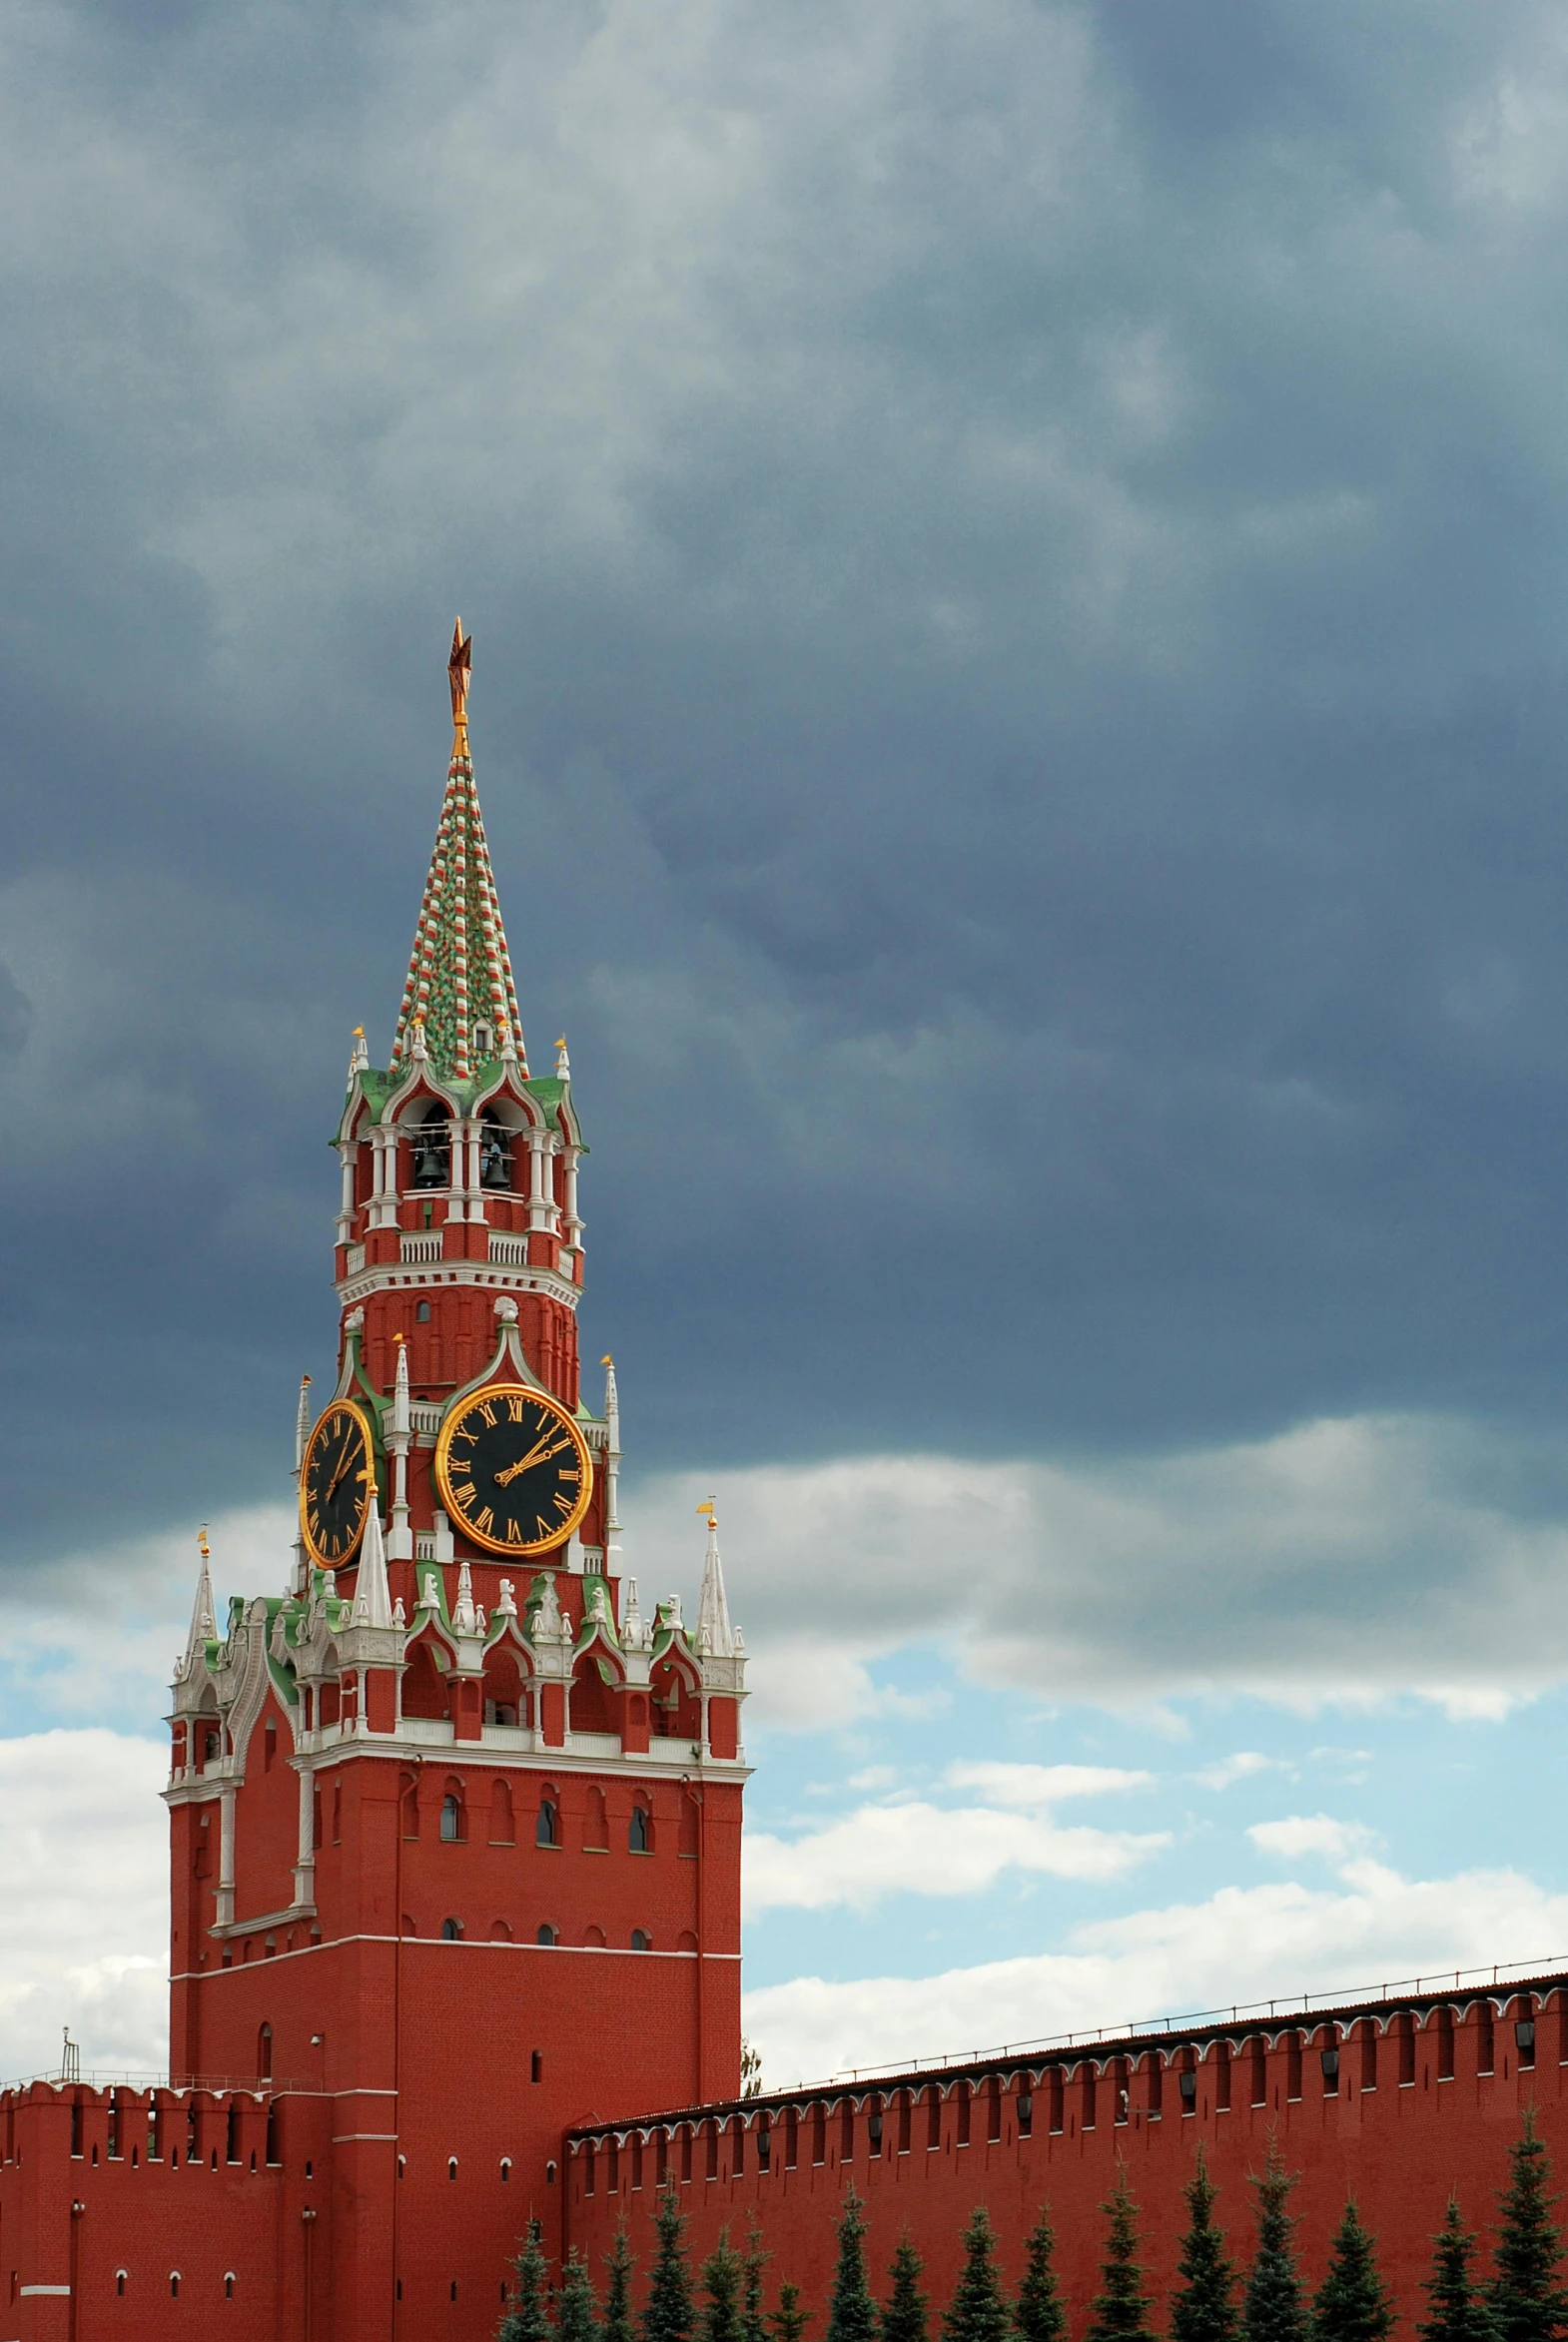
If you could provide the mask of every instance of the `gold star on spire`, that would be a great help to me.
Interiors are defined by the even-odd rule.
[[[455,622],[448,667],[454,735],[453,754],[466,756],[468,752],[466,732],[466,701],[471,675],[471,637],[463,635],[460,615]]]

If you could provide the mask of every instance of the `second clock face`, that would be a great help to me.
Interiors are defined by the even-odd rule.
[[[305,1453],[300,1482],[300,1507],[303,1538],[317,1566],[331,1570],[343,1566],[359,1546],[375,1488],[375,1468],[370,1426],[360,1407],[340,1399],[327,1408],[312,1431]]]
[[[578,1526],[586,1511],[591,1491],[591,1464],[586,1444],[572,1416],[554,1398],[527,1388],[494,1383],[465,1398],[444,1423],[436,1453],[436,1480],[449,1516],[476,1544],[500,1553],[531,1554],[559,1544]]]

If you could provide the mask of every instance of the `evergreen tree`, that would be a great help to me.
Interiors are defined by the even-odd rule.
[[[1055,2239],[1048,2209],[1044,2207],[1026,2241],[1026,2267],[1012,2316],[1019,2342],[1065,2342],[1067,2321],[1053,2265]]]
[[[1521,2137],[1509,2150],[1512,2172],[1509,2185],[1500,2198],[1502,2217],[1494,2258],[1495,2275],[1488,2298],[1501,2342],[1554,2342],[1568,2330],[1568,2294],[1555,2282],[1563,2250],[1560,2234],[1550,2215],[1556,2199],[1549,2192],[1551,2172],[1546,2147],[1536,2134],[1533,2108],[1527,2108]]]
[[[576,2250],[567,2255],[555,2314],[558,2342],[599,2342],[600,2329],[597,2303],[588,2269]]]
[[[1144,2290],[1139,2251],[1136,2202],[1129,2187],[1125,2165],[1119,2159],[1116,2186],[1104,2206],[1109,2222],[1106,2257],[1102,2264],[1102,2287],[1093,2305],[1085,2342],[1155,2342],[1148,2320],[1150,2301]]]
[[[513,2264],[513,2280],[509,2303],[497,2329],[497,2342],[552,2342],[552,2325],[549,2306],[548,2267],[535,2225],[531,2224]]]
[[[838,2226],[839,2254],[825,2342],[874,2342],[877,2323],[876,2309],[867,2278],[864,2249],[865,2226],[863,2204],[851,2183],[846,2192]]]
[[[768,2342],[766,2317],[764,2311],[764,2273],[770,2256],[764,2248],[762,2231],[753,2213],[748,2219],[746,2250],[741,2257],[742,2279],[741,2323],[744,2342]]]
[[[780,2287],[778,2308],[771,2314],[770,2321],[775,2342],[804,2342],[805,2330],[815,2312],[800,2309],[800,2289],[796,2284],[786,2282]]]
[[[715,2249],[702,2264],[701,2277],[706,2298],[700,2321],[701,2342],[743,2342],[743,2329],[740,2305],[742,2278],[742,2258],[730,2247],[727,2227],[721,2230]]]
[[[617,2229],[609,2254],[605,2256],[604,2266],[607,2273],[607,2283],[601,2332],[603,2342],[635,2342],[631,2305],[631,2277],[636,2262],[630,2250],[625,2228],[622,2224]]]
[[[1496,2342],[1498,2329],[1484,2292],[1472,2280],[1469,2265],[1478,2239],[1464,2226],[1457,2201],[1450,2196],[1441,2229],[1434,2240],[1433,2269],[1426,2286],[1431,2306],[1431,2317],[1416,2329],[1423,2342]]]
[[[1213,2222],[1212,2211],[1218,2190],[1207,2174],[1202,2148],[1199,2143],[1194,2176],[1182,2186],[1189,2217],[1178,2260],[1179,2287],[1173,2293],[1171,2309],[1171,2342],[1234,2342],[1241,2319],[1234,2299],[1236,2272],[1224,2249],[1223,2235]]]
[[[642,2342],[691,2342],[694,2318],[684,2239],[686,2221],[680,2210],[674,2182],[670,2179],[659,2192],[653,2214],[658,2244],[642,2318]]]
[[[902,2234],[890,2267],[891,2291],[880,2318],[880,2342],[928,2342],[928,2309],[927,2298],[920,2284],[923,2264],[906,2227]]]
[[[1010,2317],[995,2264],[996,2239],[985,2204],[978,2206],[963,2236],[965,2258],[951,2303],[941,2322],[944,2342],[1008,2342]]]
[[[1286,2174],[1274,2135],[1270,2132],[1264,2172],[1251,2178],[1255,2196],[1256,2249],[1244,2292],[1243,2331],[1247,2342],[1306,2342],[1308,2323],[1302,2302],[1292,2240],[1293,2220],[1286,2207],[1298,2174]]]
[[[1395,2323],[1393,2307],[1377,2271],[1373,2239],[1362,2222],[1353,2198],[1348,2203],[1332,2244],[1327,2272],[1313,2302],[1312,2331],[1315,2342],[1383,2342]]]

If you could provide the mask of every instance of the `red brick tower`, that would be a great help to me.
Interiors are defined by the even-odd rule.
[[[344,1182],[335,1258],[342,1317],[339,1383],[313,1431],[301,1397],[299,1541],[288,1595],[234,1602],[220,1636],[206,1559],[173,1709],[171,2058],[175,2080],[272,2086],[270,2163],[300,2161],[318,2195],[317,2332],[340,2341],[492,2332],[505,2264],[530,2217],[560,2250],[562,2129],[606,2114],[732,2096],[738,2087],[742,1641],[730,1624],[712,1531],[696,1629],[669,1600],[645,1618],[618,1562],[618,1399],[608,1359],[603,1415],[580,1405],[576,1327],[584,1258],[576,1170],[583,1151],[563,1043],[549,1079],[530,1076],[467,746],[468,651],[458,629],[450,662],[455,739],[390,1070],[375,1071],[358,1036],[337,1143]]]

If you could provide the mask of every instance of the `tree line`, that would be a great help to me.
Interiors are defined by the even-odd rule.
[[[654,2201],[655,2252],[641,2312],[633,2308],[634,2257],[623,2225],[605,2258],[602,2302],[580,2253],[569,2253],[555,2285],[535,2225],[518,2254],[496,2342],[803,2342],[817,2311],[803,2306],[797,2285],[781,2283],[774,2306],[766,2306],[767,2250],[753,2217],[742,2249],[731,2246],[727,2228],[693,2280],[677,2190],[669,2181]],[[1287,2172],[1271,2134],[1263,2170],[1252,2175],[1254,2244],[1244,2273],[1231,2258],[1213,2213],[1218,2193],[1199,2148],[1194,2174],[1182,2187],[1188,2216],[1168,2309],[1168,2342],[1384,2342],[1397,2320],[1372,2237],[1351,2198],[1337,2227],[1321,2282],[1310,2295],[1298,2265],[1289,2200],[1300,2174]],[[1527,2110],[1502,2191],[1489,2272],[1478,2267],[1480,2240],[1451,2196],[1435,2239],[1419,2342],[1568,2342],[1568,2291],[1558,2282],[1564,2242],[1555,2221],[1549,2157]],[[964,2260],[950,2301],[937,2318],[938,2342],[1070,2342],[1068,2313],[1055,2268],[1055,2234],[1046,2208],[1028,2237],[1023,2278],[1010,2295],[997,2267],[997,2238],[983,2204],[964,2231]],[[823,2342],[934,2342],[922,2261],[906,2228],[888,2268],[886,2298],[876,2298],[866,2263],[864,2204],[850,2184],[837,2222],[838,2258]],[[1161,2342],[1141,2257],[1137,2202],[1122,2163],[1104,2210],[1107,2221],[1101,2279],[1080,2342]]]

